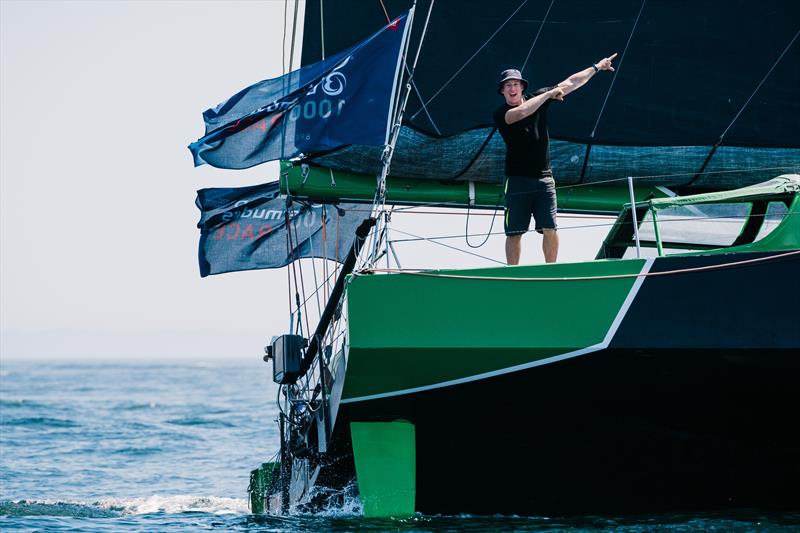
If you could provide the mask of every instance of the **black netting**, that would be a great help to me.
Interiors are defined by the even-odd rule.
[[[719,147],[702,175],[696,175],[712,148],[708,146],[626,146],[592,145],[585,165],[587,145],[568,141],[551,140],[551,160],[558,185],[596,182],[633,176],[638,178],[651,176],[654,184],[676,187],[688,185],[701,189],[733,188],[760,182],[782,173],[800,171],[800,149]],[[504,178],[505,147],[501,137],[490,128],[475,129],[446,138],[431,137],[407,127],[402,127],[393,161],[390,174],[396,176],[445,180],[469,180],[500,183]],[[381,170],[381,147],[349,147],[314,159],[315,163],[336,169],[378,174]]]

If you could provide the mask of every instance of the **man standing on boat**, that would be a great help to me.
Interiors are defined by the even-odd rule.
[[[509,69],[502,71],[497,91],[505,98],[505,103],[494,112],[494,121],[504,140],[507,148],[505,167],[505,199],[506,205],[504,226],[506,237],[505,250],[508,265],[519,264],[522,235],[528,231],[532,214],[534,218],[536,231],[543,234],[543,250],[546,263],[556,262],[559,245],[556,221],[556,200],[555,183],[550,165],[549,136],[547,125],[547,110],[551,100],[563,100],[564,96],[583,86],[592,76],[601,70],[613,71],[612,60],[616,57],[616,53],[572,75],[554,87],[540,88],[531,95],[524,95],[528,83],[517,69]]]

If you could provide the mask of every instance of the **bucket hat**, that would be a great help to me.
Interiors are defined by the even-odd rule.
[[[508,80],[515,79],[521,81],[523,86],[523,91],[527,90],[528,81],[523,78],[521,72],[516,69],[507,69],[502,71],[500,75],[501,79],[498,83],[498,93],[502,93],[502,89],[504,82]]]

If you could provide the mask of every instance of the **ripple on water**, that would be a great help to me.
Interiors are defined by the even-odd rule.
[[[105,518],[116,517],[120,515],[119,511],[94,505],[88,505],[79,503],[59,502],[45,502],[21,500],[16,502],[8,501],[0,501],[0,516],[7,517],[40,516],[78,517],[85,518]]]
[[[124,447],[119,449],[113,450],[111,453],[123,455],[136,456],[143,456],[155,454],[162,452],[164,449],[160,447]]]
[[[183,418],[172,419],[165,421],[169,424],[184,426],[202,426],[206,428],[227,428],[236,427],[232,423],[222,420],[210,419],[199,417],[185,417]]]
[[[0,399],[0,408],[5,409],[23,408],[30,409],[48,409],[51,407],[46,404],[22,398],[11,399],[5,398],[7,399]]]
[[[32,426],[39,427],[62,428],[78,427],[80,424],[68,419],[53,418],[47,417],[24,417],[26,418],[7,419],[3,421],[3,425],[14,426]]]

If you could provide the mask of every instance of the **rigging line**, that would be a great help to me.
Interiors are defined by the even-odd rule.
[[[340,262],[339,264],[340,252],[339,244],[340,242],[340,226],[341,216],[339,216],[339,212],[337,208],[336,227],[336,234],[335,248],[336,260],[334,268],[334,275],[338,277]],[[329,295],[331,291],[330,287],[327,285],[327,294]]]
[[[397,117],[400,116],[400,110],[398,106],[402,96],[402,90],[400,90],[405,72],[405,70],[398,73],[399,75],[397,81],[396,89],[391,109],[390,118],[392,122],[392,129],[389,138],[389,142],[394,136],[394,130]],[[408,27],[407,29],[408,33],[407,37],[402,45],[401,52],[401,57],[400,61],[405,65],[406,64],[408,51],[410,44],[410,39],[412,28]],[[410,16],[411,19],[406,22],[413,24],[413,16]],[[412,80],[409,74],[408,81]]]
[[[678,222],[700,222],[730,219],[736,221],[742,221],[750,218],[785,217],[800,215],[800,213],[790,212],[782,214],[769,214],[725,215],[694,217],[668,218],[659,218],[658,225],[663,226]],[[440,240],[462,238],[462,234],[450,235],[436,236],[424,238],[422,237],[403,239],[392,239],[391,242],[396,243],[417,242],[423,240],[435,241]],[[559,232],[578,229],[589,229],[606,227],[610,227],[616,225],[616,219],[614,222],[591,224],[585,224],[573,226],[559,227]],[[504,232],[500,231],[491,233],[491,235],[504,235]],[[642,222],[642,224],[652,224],[652,218]],[[611,216],[599,216],[595,218],[611,218]],[[525,233],[532,233],[536,229],[530,229]],[[561,216],[560,214],[559,218],[574,218],[567,216]],[[472,234],[469,236],[480,236],[485,234]],[[691,207],[689,206],[678,206],[681,207]]]
[[[697,173],[687,185],[690,185],[696,181],[703,172],[705,168],[708,164],[716,151],[723,141],[724,137],[734,124],[747,106],[777,65],[778,65],[786,53],[800,34],[799,30],[792,38],[778,58],[751,94],[724,131],[710,151]]]
[[[439,204],[429,204],[431,205],[408,206],[405,208],[397,208],[394,212],[404,215],[404,214],[423,215],[438,215],[459,216],[463,214],[459,211],[413,211],[410,209],[434,207]],[[616,216],[616,214],[599,214],[562,212],[557,216],[560,218],[606,218]],[[470,216],[494,216],[494,213],[488,212],[479,212],[470,214]]]
[[[316,294],[321,290],[323,289],[323,284],[319,284],[315,289],[302,303],[301,301],[301,305],[305,306],[311,299]],[[330,273],[327,279],[323,280],[323,283],[327,282],[334,277],[334,274]]]
[[[322,208],[321,218],[322,226],[322,252],[323,260],[324,292],[323,298],[326,302],[328,298],[328,283],[327,285],[328,274],[327,235],[327,205],[323,205]]]
[[[411,86],[414,82],[414,76],[416,68],[427,31],[435,0],[431,0],[429,6],[425,22],[423,26],[416,52],[415,57],[406,81],[407,86]],[[402,105],[398,108],[394,126],[397,131],[393,131],[392,150],[396,142],[399,129],[402,124],[403,117],[410,93],[410,91],[406,90]],[[406,70],[408,69],[406,60],[410,45],[410,38],[411,34],[409,32],[409,38],[406,44],[406,49],[403,55],[403,61],[406,66]],[[399,95],[402,91],[398,91],[398,104],[400,100]],[[423,103],[423,109],[426,104]]]
[[[613,89],[617,77],[620,71],[630,43],[644,8],[646,0],[642,0],[642,3],[640,9],[630,33],[626,45],[615,70],[611,82],[595,124],[590,135],[593,139],[602,116],[608,100]]]
[[[298,250],[298,254],[300,245],[299,234],[297,230],[297,220],[299,217],[299,212],[292,220],[292,224],[289,229],[290,233],[293,227],[295,234],[295,241],[297,244]],[[302,293],[302,297],[306,300],[306,293],[304,283],[304,276],[302,262],[296,261],[295,262],[299,263],[300,279],[300,285]],[[306,313],[303,313],[306,323],[306,330],[310,335],[311,331],[308,319],[308,314],[307,305],[305,305],[306,309]]]
[[[784,167],[757,167],[745,169],[741,169],[722,171],[707,171],[702,173],[706,175],[731,173],[750,172],[757,172],[779,170],[784,171],[788,170],[789,172],[796,169],[793,167],[782,166]],[[696,172],[686,172],[684,173],[666,174],[656,175],[634,176],[633,179],[646,179],[668,177],[674,177],[690,175],[694,175]],[[626,177],[621,179],[627,179]]]
[[[293,63],[294,55],[296,34],[299,3],[300,0],[295,0],[292,34],[291,43],[289,63],[289,71],[292,71],[293,67]]]
[[[707,175],[724,174],[753,172],[776,171],[781,171],[798,172],[797,167],[781,166],[779,167],[757,167],[741,169],[714,171],[706,171],[701,174]],[[604,180],[591,181],[591,182],[558,185],[555,189],[566,189],[578,187],[592,186],[609,183],[627,181],[627,177],[622,178],[615,178]],[[688,176],[692,176],[696,175],[696,171],[676,173],[652,175],[630,176],[634,180],[639,180]],[[685,184],[677,186],[686,186],[691,184],[691,181]]]
[[[579,180],[582,183],[585,177],[586,172],[595,134],[608,100],[612,91],[617,77],[621,69],[625,57],[645,4],[646,0],[642,0],[639,12],[630,33],[621,57],[613,75],[612,80],[603,102],[595,123],[590,134],[590,140],[587,144]]]
[[[520,71],[524,71],[525,68],[534,48],[545,23],[549,15],[550,11],[553,6],[555,0],[551,0],[550,4],[542,20],[534,40],[524,61]]]
[[[407,232],[392,228],[391,231],[406,235],[430,242],[437,245],[467,254],[475,256],[498,264],[505,265],[506,263],[501,261],[466,250],[439,242],[435,241]]]
[[[309,238],[309,243],[311,254],[311,258],[312,270],[314,278],[314,286],[317,287],[319,286],[316,268],[316,256],[313,244],[313,238]],[[322,309],[319,298],[318,291],[313,291],[317,294],[316,299],[318,310],[318,315],[321,316],[322,314]],[[324,261],[324,254],[322,258]]]
[[[387,267],[390,267],[390,254],[389,256],[390,248],[390,244],[388,234],[385,237],[385,251],[387,263]],[[391,221],[391,216],[394,210],[394,206],[392,206],[388,213],[384,211],[385,223],[386,227],[388,227]]]
[[[493,127],[481,145],[463,169],[455,175],[447,180],[456,180],[460,178],[469,171],[483,153],[486,148],[496,132],[498,128]]]
[[[320,20],[321,42],[321,50],[322,60],[326,59],[325,58],[325,48],[324,25],[324,17],[323,0],[320,0]]]
[[[465,236],[462,234],[457,235],[448,235],[428,237],[421,237],[402,239],[394,239],[390,241],[393,243],[398,243],[417,242],[423,240],[429,240],[433,242],[441,240],[461,238]],[[606,227],[610,227],[614,225],[614,221],[609,223],[597,224],[590,224],[575,226],[563,227],[559,227],[557,231],[561,232],[566,230],[581,229],[588,229]],[[505,235],[503,231],[489,233],[488,235],[495,236],[500,236]],[[488,234],[472,234],[468,236],[485,236]],[[530,233],[535,232],[535,229],[530,229],[525,232]],[[700,220],[697,218],[686,219],[692,221]],[[663,222],[659,219],[659,226]],[[723,218],[732,218],[730,217],[720,217]]]
[[[283,30],[282,49],[282,74],[285,75],[286,73],[286,30],[287,24],[288,4],[288,0],[284,0]]]
[[[743,169],[728,170],[722,171],[714,171],[702,172],[706,175],[732,173],[755,172],[772,171],[776,170],[783,171],[791,171],[796,170],[792,167],[787,167],[766,167]],[[557,186],[556,189],[565,189],[577,187],[591,186],[596,185],[621,181],[627,181],[627,177],[623,178],[617,178],[605,180],[600,180],[589,182],[564,185]],[[691,172],[653,175],[631,176],[632,179],[637,180],[674,177],[689,176],[693,176],[697,173],[693,171]],[[681,186],[689,185],[692,182],[689,182]]]
[[[775,68],[780,62],[786,53],[800,34],[799,30],[787,45],[783,51],[764,77],[731,122],[720,137],[720,142],[736,121],[752,99]]]
[[[425,113],[427,117],[437,134],[441,136],[441,132],[432,117],[416,84],[416,82],[412,81],[412,86],[420,102],[421,108]],[[410,74],[408,67],[408,65],[404,63],[406,71]]]
[[[426,106],[419,90],[415,82],[411,81],[412,86],[419,100],[421,105],[421,109],[424,110],[427,117],[437,134],[441,135],[441,133],[435,122],[429,112]],[[383,2],[383,0],[379,0],[383,9],[385,15],[387,19],[387,23],[391,22],[390,18]],[[405,60],[403,63],[405,70],[409,77],[409,81],[411,78],[411,72]],[[432,0],[432,2],[436,0]]]
[[[291,261],[291,268],[293,276],[295,291],[295,298],[297,305],[296,311],[298,316],[298,321],[297,325],[300,331],[302,331],[302,324],[301,322],[303,313],[302,313],[300,304],[299,289],[297,281],[297,275],[294,243],[292,237],[289,210],[291,203],[290,197],[287,196],[287,200],[284,213],[285,223],[287,230],[287,237]],[[291,284],[289,289],[291,293]]]
[[[479,48],[433,95],[423,104],[425,106],[431,103],[458,75],[489,43],[505,26],[527,2],[527,0],[523,0],[521,4],[517,8],[501,25]],[[410,120],[414,120],[421,110],[411,116]]]
[[[499,197],[497,204],[495,207],[489,230],[488,231],[483,242],[476,246],[473,246],[469,241],[469,226],[470,210],[468,206],[467,211],[465,225],[465,235],[464,235],[466,244],[471,248],[476,249],[482,247],[488,240],[492,234],[492,230],[496,219],[496,215],[498,211],[500,201]]]
[[[500,281],[530,281],[534,282],[561,281],[582,281],[653,277],[697,272],[717,270],[779,259],[800,254],[800,250],[795,250],[774,255],[726,263],[719,264],[657,272],[595,276],[562,277],[542,278],[500,277],[459,275],[449,274],[440,274],[429,272],[395,269],[371,269],[355,273],[356,275],[378,272],[382,273],[403,274],[426,277],[471,280]]]
[[[393,154],[397,143],[415,72],[421,51],[427,32],[429,22],[435,0],[431,0],[424,25],[420,36],[415,57],[407,79],[405,90],[397,90],[398,96],[391,131],[381,157],[382,164],[381,173],[377,180],[376,199],[373,203],[373,207],[377,221],[376,230],[380,222],[379,213],[386,213],[386,181],[389,171]],[[408,25],[405,29],[404,42],[402,50],[402,61],[406,63],[410,49],[411,32],[416,5],[416,1],[410,11]],[[373,238],[374,247],[371,252],[370,261],[375,262],[377,257],[377,248],[379,241],[376,234]],[[384,219],[384,226],[388,225],[388,220]]]
[[[289,312],[289,327],[288,331],[293,334],[294,328],[293,321],[294,317],[294,313],[292,309],[291,286],[292,286],[291,279],[291,272],[288,263],[286,268],[287,276],[287,294],[289,302],[288,308]],[[291,256],[290,234],[287,230],[286,243],[286,256],[289,257]],[[286,205],[284,210],[288,209],[288,205]],[[287,202],[288,200],[288,194],[287,196]]]
[[[382,8],[384,13],[387,20],[387,23],[391,23],[391,20],[384,4],[383,0],[380,0],[380,4]]]
[[[409,84],[413,84],[414,82],[413,78],[419,58],[421,50],[427,31],[435,0],[430,0],[429,8],[421,34],[414,61],[411,68],[407,82]],[[406,91],[405,100],[402,108],[400,109],[398,127],[401,125],[402,118],[408,99],[408,91]],[[426,103],[422,103],[422,108],[426,109]],[[409,48],[410,46],[410,33],[409,35]]]
[[[341,320],[341,315],[337,318],[335,311],[331,318],[331,322],[329,327],[326,331],[322,340],[324,344],[331,347],[331,351],[332,353],[334,348],[333,343],[335,342],[336,332],[339,331]],[[326,366],[334,355],[331,353],[330,357],[326,357],[326,350],[324,349],[320,351],[320,358]]]
[[[411,81],[412,85],[416,94],[420,101],[422,108],[425,112],[427,117],[438,134],[441,135],[441,133],[429,112],[425,104],[420,92],[417,87],[415,82]],[[381,7],[382,7],[387,20],[387,23],[391,23],[391,20],[384,4],[383,0],[380,0]],[[410,80],[411,73],[406,62],[404,60],[403,64],[405,68],[406,73],[408,74]]]
[[[364,244],[360,247],[359,247],[357,259],[357,267],[362,268],[370,262],[370,258],[371,252],[369,251],[373,249],[373,241],[375,238],[376,230],[374,226],[369,232],[367,236],[364,241]],[[377,217],[379,214],[374,216]],[[361,255],[363,251],[363,255]]]

